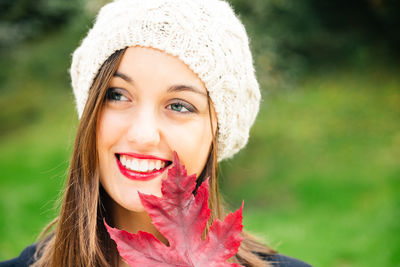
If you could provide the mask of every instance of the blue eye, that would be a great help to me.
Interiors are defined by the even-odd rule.
[[[190,104],[183,101],[178,101],[174,103],[168,105],[167,108],[173,111],[181,113],[192,113],[196,111],[196,108],[194,107]]]
[[[172,110],[180,112],[187,112],[188,110],[182,105],[178,103],[175,103],[170,105]]]
[[[120,89],[114,88],[109,88],[106,93],[106,98],[107,100],[116,101],[128,101],[128,98],[124,96]]]

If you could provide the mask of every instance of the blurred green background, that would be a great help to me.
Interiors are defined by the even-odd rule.
[[[244,220],[246,229],[264,238],[268,244],[280,252],[303,260],[317,266],[400,266],[400,77],[399,73],[400,21],[400,1],[378,0],[343,1],[232,0],[231,3],[247,27],[251,41],[258,78],[262,87],[263,102],[247,148],[221,165],[221,184],[223,193],[231,207],[235,208],[245,199]],[[0,261],[17,256],[24,247],[34,242],[41,230],[57,213],[58,199],[61,193],[78,120],[75,111],[68,70],[72,53],[91,25],[96,12],[104,0],[40,0],[36,1],[2,0],[0,6]]]

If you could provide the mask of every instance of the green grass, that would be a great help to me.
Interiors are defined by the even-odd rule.
[[[0,105],[2,109],[0,113],[0,252],[0,260],[17,256],[24,247],[34,242],[44,226],[54,218],[57,213],[56,203],[64,182],[77,121],[74,109],[73,98],[69,83],[68,68],[70,56],[79,39],[79,33],[72,25],[40,39],[30,41],[1,54],[0,67],[0,77],[2,77],[0,85]]]
[[[71,133],[72,119],[65,119],[60,112],[56,111],[58,121],[52,124],[51,118],[42,123],[22,129],[10,136],[0,141],[0,168],[1,172],[0,189],[0,234],[0,259],[5,259],[18,255],[23,247],[34,242],[41,230],[56,214],[56,201],[63,185],[69,156],[71,148]]]
[[[221,170],[221,186],[228,202],[235,208],[244,200],[244,221],[246,229],[265,238],[272,247],[285,254],[302,259],[316,266],[400,266],[400,142],[400,79],[392,69],[380,66],[358,70],[346,69],[310,75],[304,78],[297,88],[265,91],[262,106],[247,147],[234,158],[223,163]],[[26,246],[34,242],[41,230],[57,213],[57,199],[62,189],[77,123],[67,70],[71,53],[78,42],[80,32],[71,27],[42,39],[22,45],[6,57],[11,64],[1,63],[0,77],[4,78],[0,87],[2,112],[0,116],[0,261],[16,256]]]
[[[237,205],[241,199],[245,199],[245,219],[247,229],[263,234],[279,252],[300,258],[317,266],[400,266],[400,204],[400,89],[400,79],[387,70],[383,72],[377,70],[366,73],[361,71],[328,73],[307,77],[295,90],[275,91],[266,96],[259,118],[252,131],[252,137],[247,148],[234,159],[224,164],[222,170],[222,186],[229,200]]]

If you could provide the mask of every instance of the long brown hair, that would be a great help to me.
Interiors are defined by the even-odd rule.
[[[88,99],[79,124],[69,168],[67,180],[61,206],[60,215],[51,223],[44,230],[35,255],[37,261],[31,266],[69,266],[117,266],[118,256],[115,244],[109,237],[104,226],[102,219],[109,217],[106,206],[109,197],[100,184],[98,169],[98,159],[96,141],[96,131],[98,121],[110,80],[117,69],[126,48],[116,52],[104,62],[97,75],[89,92]],[[213,133],[214,138],[210,149],[210,153],[203,171],[198,179],[198,185],[209,176],[210,188],[209,206],[211,210],[210,222],[217,218],[225,218],[225,213],[218,189],[218,165],[216,151],[216,138]],[[246,266],[267,266],[265,262],[255,253],[274,253],[274,251],[258,242],[247,233],[243,233],[244,238],[238,252],[230,261],[242,264]],[[209,98],[209,109],[211,117],[211,104]],[[206,228],[207,233],[210,224]]]

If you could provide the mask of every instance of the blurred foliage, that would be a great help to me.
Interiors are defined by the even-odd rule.
[[[277,83],[292,81],[308,71],[314,72],[315,68],[328,67],[335,67],[338,63],[358,61],[362,60],[361,64],[370,63],[376,58],[384,57],[396,63],[399,58],[400,36],[400,2],[395,0],[354,0],[350,1],[342,0],[329,1],[309,0],[298,1],[282,0],[230,0],[246,25],[252,40],[253,50],[259,57],[257,63],[260,69],[266,71],[262,75]]]
[[[12,48],[10,46],[17,44],[26,39],[39,36],[53,30],[58,29],[69,21],[75,15],[81,10],[82,4],[82,0],[70,0],[66,1],[62,0],[38,0],[34,1],[26,0],[2,0],[0,3],[0,49]]]
[[[37,123],[47,110],[46,108],[57,104],[56,98],[60,95],[67,94],[72,94],[70,86],[69,68],[71,55],[77,45],[87,30],[85,26],[90,24],[89,19],[85,16],[74,16],[74,20],[60,28],[58,31],[52,31],[41,37],[37,37],[28,41],[23,42],[11,48],[7,48],[7,53],[0,54],[0,105],[2,109],[0,113],[0,138],[5,135],[11,134],[16,130],[27,125]]]

